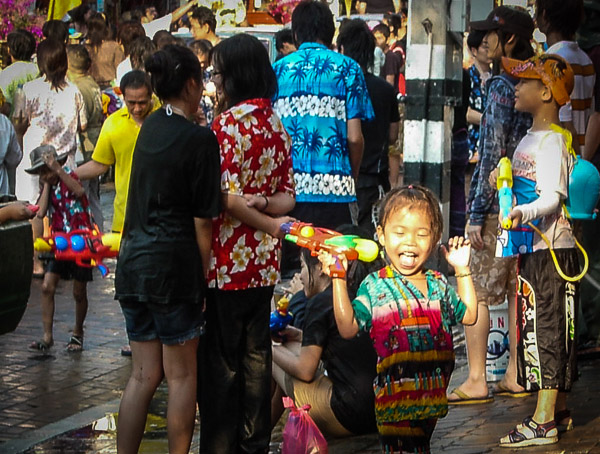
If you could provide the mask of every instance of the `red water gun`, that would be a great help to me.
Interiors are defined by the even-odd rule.
[[[358,259],[367,262],[371,262],[377,258],[379,251],[377,244],[372,240],[364,239],[354,235],[344,235],[338,232],[325,228],[315,227],[311,224],[296,221],[287,223],[281,225],[281,229],[285,234],[285,239],[294,243],[300,246],[311,250],[311,255],[316,256],[322,250],[326,251],[332,255],[344,255],[349,261]],[[336,260],[336,264],[331,267],[331,277],[345,277],[345,270]]]
[[[108,267],[102,263],[104,259],[118,256],[121,234],[115,233],[101,234],[97,229],[78,229],[68,233],[58,232],[48,237],[40,238],[36,239],[34,243],[34,249],[39,252],[52,253],[54,260],[69,261],[74,261],[78,266],[85,267],[98,267],[103,277],[107,275],[109,271]]]

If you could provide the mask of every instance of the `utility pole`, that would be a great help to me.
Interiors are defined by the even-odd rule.
[[[444,232],[448,232],[450,189],[450,163],[453,117],[453,107],[462,100],[462,43],[468,15],[469,0],[409,0],[407,40],[407,61],[405,73],[407,93],[406,100],[406,119],[404,125],[404,184],[418,183],[430,189],[441,199],[444,218]]]

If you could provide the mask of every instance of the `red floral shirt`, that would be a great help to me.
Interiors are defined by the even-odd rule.
[[[50,197],[50,218],[52,231],[57,232],[63,232],[67,233],[73,230],[84,229],[92,229],[92,224],[87,197],[84,195],[78,198],[67,186],[62,180],[59,183],[51,188]],[[80,181],[75,173],[67,167],[64,167],[64,171],[77,181]]]
[[[279,118],[273,111],[270,99],[251,99],[243,102],[222,113],[214,121],[212,127],[220,145],[221,163],[221,190],[226,193],[239,195],[256,194],[271,196],[279,191],[295,196],[295,189],[290,151],[291,141]],[[213,223],[213,231],[211,261],[209,273],[209,287],[225,290],[237,290],[275,285],[279,279],[279,240],[242,222],[223,211]]]

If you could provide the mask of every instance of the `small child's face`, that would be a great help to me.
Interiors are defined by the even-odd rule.
[[[51,185],[53,185],[57,184],[60,178],[59,177],[56,173],[46,166],[44,166],[40,171],[39,178],[42,183],[47,183]]]
[[[540,80],[534,79],[520,79],[520,80],[516,87],[515,94],[515,109],[522,112],[535,113],[540,106],[544,103],[544,92],[546,89],[545,85]]]
[[[414,207],[403,207],[390,214],[384,227],[378,226],[378,232],[379,242],[384,248],[394,268],[403,275],[409,276],[421,272],[427,259],[433,250],[434,242],[430,216],[424,208]]]

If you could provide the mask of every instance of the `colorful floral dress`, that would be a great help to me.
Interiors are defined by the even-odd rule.
[[[437,418],[447,415],[446,389],[454,366],[454,356],[451,326],[462,320],[467,308],[442,274],[430,270],[426,271],[428,293],[426,297],[411,283],[388,266],[364,279],[352,304],[359,327],[369,333],[378,356],[377,375],[374,382],[376,419],[382,443],[396,450],[400,444],[404,452],[426,452]]]
[[[261,194],[269,197],[279,191],[294,196],[294,181],[290,151],[290,139],[279,118],[273,111],[270,99],[252,99],[236,105],[215,118],[212,127],[220,145],[221,159],[221,189],[224,193],[240,195],[249,194]],[[209,286],[225,290],[236,290],[276,285],[279,279],[279,240],[264,232],[243,223],[225,211],[213,223],[213,244],[209,276]]]
[[[67,233],[73,230],[84,229],[92,229],[92,221],[88,201],[86,196],[77,197],[74,192],[69,189],[65,183],[61,180],[58,184],[52,187],[50,195],[51,199],[49,216],[50,218],[52,231],[57,232],[63,232]],[[64,171],[77,181],[80,181],[76,174],[68,167],[63,167]]]

